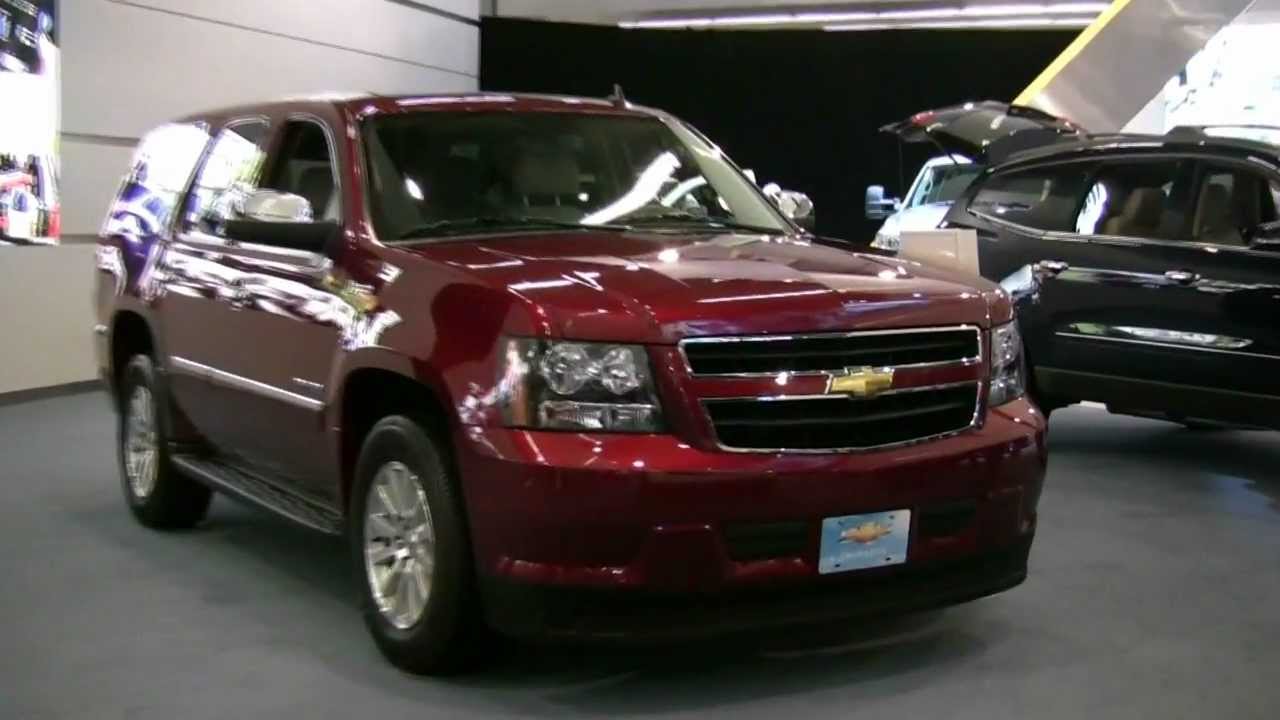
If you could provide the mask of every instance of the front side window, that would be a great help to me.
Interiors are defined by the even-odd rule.
[[[184,229],[195,227],[208,234],[224,236],[226,222],[240,216],[245,198],[256,189],[261,172],[264,156],[261,144],[266,136],[268,128],[266,121],[253,120],[230,124],[219,132],[192,186]]]
[[[209,140],[209,134],[204,124],[184,123],[162,126],[150,132],[143,138],[134,154],[128,174],[124,178],[109,211],[103,231],[106,235],[123,234],[137,237],[159,235],[168,226],[195,167]]]
[[[947,164],[931,167],[924,172],[914,191],[905,204],[906,208],[946,202],[953,202],[963,195],[973,180],[980,173],[981,167],[973,164]]]
[[[744,178],[719,151],[685,127],[650,117],[555,112],[475,113],[427,112],[370,120],[364,130],[376,232],[384,241],[413,240],[476,230],[534,226],[579,228],[619,226],[692,231],[740,229],[771,233],[789,233],[789,225],[749,181]]]
[[[295,120],[285,124],[282,142],[270,176],[263,187],[300,196],[307,200],[311,207],[314,219],[318,221],[334,221],[340,218],[340,195],[332,152],[324,127],[312,120]]]
[[[1186,161],[1159,160],[1117,162],[1104,164],[1092,179],[1083,204],[1075,219],[1074,230],[1077,234],[1160,239],[1179,239],[1185,226],[1191,166]]]
[[[1253,171],[1230,165],[1207,164],[1202,174],[1191,218],[1191,236],[1194,241],[1225,245],[1245,245],[1253,235],[1257,226],[1277,221],[1277,203],[1280,199],[1280,187],[1274,179],[1267,178]]]
[[[989,178],[976,193],[968,208],[970,212],[1041,230],[1067,232],[1072,230],[1074,217],[1083,199],[1089,174],[1089,166],[1079,163],[1063,165],[1047,166],[998,174]]]

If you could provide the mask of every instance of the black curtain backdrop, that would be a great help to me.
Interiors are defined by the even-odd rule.
[[[991,99],[1010,101],[1075,37],[1075,32],[947,31],[820,32],[801,31],[733,32],[624,30],[618,28],[489,18],[482,23],[481,86],[486,90],[605,96],[620,82],[631,101],[668,110],[697,126],[743,167],[755,169],[761,182],[777,181],[783,187],[808,193],[816,203],[819,232],[856,241],[869,241],[878,225],[863,218],[863,196],[867,184],[883,184],[895,195],[905,190],[899,182],[898,142],[877,128],[923,110],[970,100]],[[937,153],[931,147],[904,147],[907,184],[926,158]]]

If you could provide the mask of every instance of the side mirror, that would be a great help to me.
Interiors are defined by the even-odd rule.
[[[754,184],[759,185],[756,173],[753,169],[744,169],[743,174]]]
[[[865,195],[865,217],[870,220],[882,220],[897,212],[900,200],[885,198],[885,187],[878,185],[872,185],[867,188]]]
[[[272,190],[257,190],[244,199],[241,215],[244,219],[262,222],[282,222],[289,223],[312,222],[314,218],[313,209],[309,201],[299,195]]]
[[[796,191],[783,190],[777,183],[769,183],[762,188],[762,192],[776,205],[783,214],[798,225],[806,230],[813,231],[816,224],[816,219],[814,203],[806,194]]]
[[[224,224],[226,237],[237,242],[258,244],[317,253],[324,253],[341,236],[341,226],[335,221],[318,222],[314,220],[310,203],[302,196],[271,190],[260,190],[252,193],[242,202],[241,219],[229,220]]]
[[[1272,251],[1280,251],[1280,221],[1274,221],[1258,225],[1250,242],[1250,246],[1257,249]]]

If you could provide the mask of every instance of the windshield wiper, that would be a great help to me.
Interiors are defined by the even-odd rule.
[[[683,213],[673,212],[625,219],[632,226],[667,224],[677,226],[681,229],[701,229],[709,231],[715,231],[734,230],[759,234],[776,235],[786,234],[786,230],[763,227],[731,221],[704,218]]]
[[[437,234],[477,229],[492,230],[504,228],[549,228],[579,230],[626,230],[631,228],[624,225],[615,225],[597,224],[589,225],[578,222],[543,217],[521,216],[480,216],[465,218],[442,220],[422,225],[403,232],[398,236],[398,240],[405,240],[429,237]]]

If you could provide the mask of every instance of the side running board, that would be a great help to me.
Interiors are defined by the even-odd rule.
[[[340,535],[343,531],[343,518],[335,511],[219,461],[192,455],[173,455],[172,461],[176,469],[216,490],[274,512],[302,525],[330,535]]]

